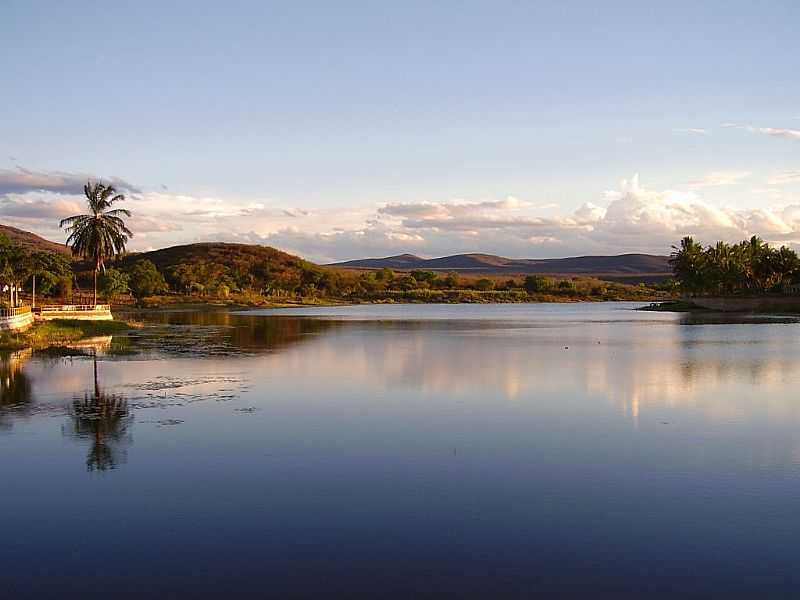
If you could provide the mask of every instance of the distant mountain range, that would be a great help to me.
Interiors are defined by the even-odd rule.
[[[645,281],[653,281],[665,278],[672,275],[667,256],[643,254],[626,254],[611,256],[587,256],[552,259],[512,259],[494,255],[473,253],[426,259],[410,254],[404,254],[382,258],[360,259],[336,263],[328,266],[357,269],[378,269],[450,271],[489,274],[534,274],[569,275],[590,275],[623,280],[635,279]]]
[[[614,281],[637,282],[653,282],[663,280],[672,275],[667,256],[640,254],[626,254],[611,256],[587,256],[553,259],[512,259],[489,254],[471,253],[428,259],[409,254],[404,254],[382,258],[366,258],[336,263],[326,266],[351,269],[376,269],[449,271],[491,275],[511,274],[586,275]],[[125,266],[145,257],[155,263],[159,270],[180,263],[207,260],[230,264],[238,260],[249,262],[266,260],[289,270],[299,268],[301,259],[267,246],[248,245],[213,242],[182,245],[147,252],[130,254],[121,260]],[[31,249],[69,255],[70,251],[66,246],[45,239],[33,233],[0,224],[0,233]]]

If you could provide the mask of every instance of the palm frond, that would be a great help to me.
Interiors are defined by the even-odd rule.
[[[59,226],[61,228],[72,225],[75,221],[89,217],[89,215],[75,215],[61,220]]]
[[[113,186],[89,182],[83,187],[90,213],[72,216],[61,220],[60,225],[68,234],[67,245],[71,247],[73,255],[82,257],[87,260],[92,260],[96,270],[102,269],[107,258],[123,253],[127,242],[133,235],[121,216],[131,217],[131,212],[124,208],[109,210],[112,204],[125,200],[124,194],[118,194]]]
[[[131,212],[127,209],[112,209],[114,210],[107,211],[103,214],[110,216],[116,216],[120,214],[124,214],[129,217],[132,217]],[[124,196],[116,196],[118,197],[122,197],[124,200]]]

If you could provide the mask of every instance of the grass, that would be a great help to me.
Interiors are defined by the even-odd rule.
[[[111,335],[123,332],[140,326],[136,323],[120,321],[92,321],[63,319],[65,320],[39,321],[26,331],[18,332],[5,332],[0,335],[0,350],[17,350],[27,348],[33,348],[37,349],[70,344],[86,338]]]

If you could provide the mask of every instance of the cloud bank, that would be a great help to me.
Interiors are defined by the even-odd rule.
[[[119,177],[98,177],[86,174],[78,173],[36,171],[17,166],[16,170],[0,169],[0,196],[12,193],[43,192],[51,192],[59,194],[78,195],[83,195],[83,187],[89,179],[96,180],[112,185],[122,191],[130,193],[141,193],[140,189]]]
[[[641,185],[637,176],[621,182],[617,190],[607,191],[566,213],[553,204],[528,201],[512,196],[499,199],[408,202],[390,202],[363,207],[314,209],[283,206],[273,199],[238,199],[176,194],[162,188],[147,192],[119,179],[119,187],[136,196],[127,206],[135,213],[130,224],[136,234],[130,248],[140,250],[204,240],[232,241],[272,245],[321,262],[412,252],[429,257],[462,252],[487,252],[513,257],[546,257],[633,252],[666,253],[683,235],[692,235],[707,244],[718,239],[733,241],[757,234],[774,243],[800,245],[800,203],[777,207],[731,208],[709,203],[699,194],[707,187],[733,185],[750,176],[750,172],[713,172],[687,185],[685,190],[650,190]],[[64,235],[57,227],[58,219],[83,211],[82,187],[86,175],[63,173],[38,173],[22,169],[0,172],[0,221],[62,242]],[[785,172],[771,178],[770,184],[794,183],[796,172]]]

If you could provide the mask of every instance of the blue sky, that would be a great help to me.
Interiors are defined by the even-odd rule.
[[[799,8],[793,2],[551,2],[292,2],[10,2],[0,6],[0,220],[60,239],[52,219],[80,205],[73,188],[46,184],[47,178],[115,177],[130,186],[129,203],[139,226],[134,249],[205,239],[234,239],[274,244],[319,260],[409,251],[427,255],[474,250],[535,257],[594,252],[655,251],[679,234],[727,237],[758,233],[778,243],[795,243],[794,204],[800,205],[800,81],[797,74]]]

